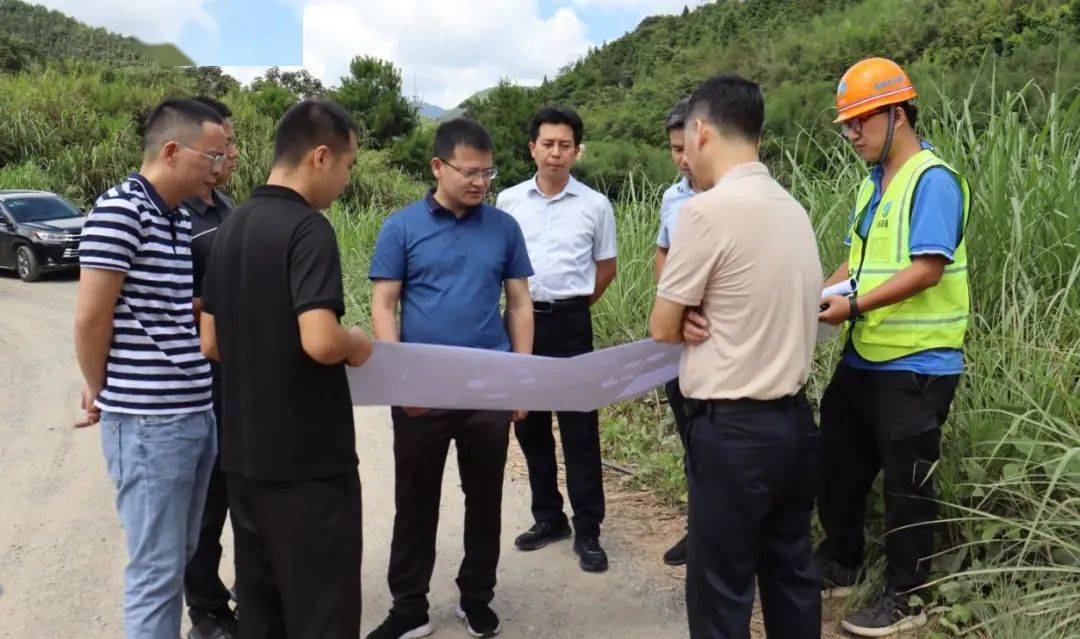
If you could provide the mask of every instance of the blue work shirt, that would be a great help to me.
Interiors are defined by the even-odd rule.
[[[963,215],[963,197],[958,180],[950,171],[942,167],[932,167],[923,174],[915,188],[910,222],[909,249],[910,255],[943,255],[952,263],[955,250],[961,239]],[[844,353],[843,362],[853,367],[868,370],[908,371],[928,375],[956,375],[964,370],[962,350],[945,348],[931,349],[885,362],[871,362],[861,357],[849,344]],[[870,175],[875,188],[866,213],[856,231],[862,239],[867,237],[883,195],[881,184],[883,165],[876,165]],[[933,149],[925,140],[922,144],[923,149]],[[844,243],[850,247],[851,240],[849,235]]]
[[[670,248],[670,240],[679,213],[686,202],[696,194],[687,178],[683,177],[681,180],[671,185],[663,194],[660,209],[660,223],[658,235],[656,242],[658,247],[666,249]]]
[[[509,336],[500,315],[499,306],[504,280],[530,277],[533,272],[522,233],[516,221],[504,211],[482,204],[470,209],[461,219],[439,204],[431,191],[425,198],[389,216],[384,222],[376,244],[369,272],[370,279],[401,280],[401,341],[510,351]]]

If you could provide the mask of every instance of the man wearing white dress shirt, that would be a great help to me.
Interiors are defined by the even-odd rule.
[[[614,213],[608,198],[571,177],[570,171],[580,152],[583,129],[581,118],[570,109],[544,107],[530,121],[529,148],[538,168],[534,177],[499,194],[496,207],[510,213],[520,224],[535,273],[528,281],[534,305],[534,355],[570,357],[594,350],[590,308],[616,276],[616,246]],[[575,534],[573,548],[584,571],[601,572],[608,568],[607,556],[599,543],[600,526],[605,512],[597,412],[558,411],[558,421],[565,459],[567,491],[573,511],[573,532],[569,526],[557,484],[557,468],[550,412],[532,411],[525,420],[515,423],[515,434],[526,458],[530,479],[534,525],[514,541],[519,550],[535,550]]]

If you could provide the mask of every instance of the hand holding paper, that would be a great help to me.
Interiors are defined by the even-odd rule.
[[[835,295],[842,296],[849,296],[857,291],[858,284],[857,280],[851,278],[838,283],[823,289],[821,296],[822,300]]]
[[[829,287],[823,289],[821,297],[822,302],[821,309],[823,312],[830,307],[825,301],[832,297],[840,297],[845,298],[856,292],[858,287],[858,281],[850,278]],[[839,331],[839,325],[831,325],[823,321],[819,321],[817,337],[817,342],[823,342],[835,336]]]

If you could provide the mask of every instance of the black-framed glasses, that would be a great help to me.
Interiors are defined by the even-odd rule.
[[[487,181],[495,179],[498,175],[498,170],[494,168],[482,169],[472,169],[464,170],[454,165],[444,158],[439,158],[440,161],[457,171],[468,180],[472,180],[481,179]]]
[[[222,167],[228,158],[228,153],[211,154],[200,150],[182,141],[177,141],[178,144],[190,150],[200,154],[212,161],[212,169],[216,171]]]
[[[888,113],[892,106],[886,106],[874,110],[870,112],[856,117],[841,123],[840,127],[843,135],[847,135],[852,132],[857,135],[861,134],[864,123],[871,118],[879,114]]]

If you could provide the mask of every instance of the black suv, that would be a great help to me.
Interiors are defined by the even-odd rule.
[[[28,282],[37,280],[43,273],[78,268],[79,264],[79,242],[84,221],[84,215],[68,201],[55,194],[42,191],[14,190],[0,190],[0,269],[15,270],[21,279]]]

